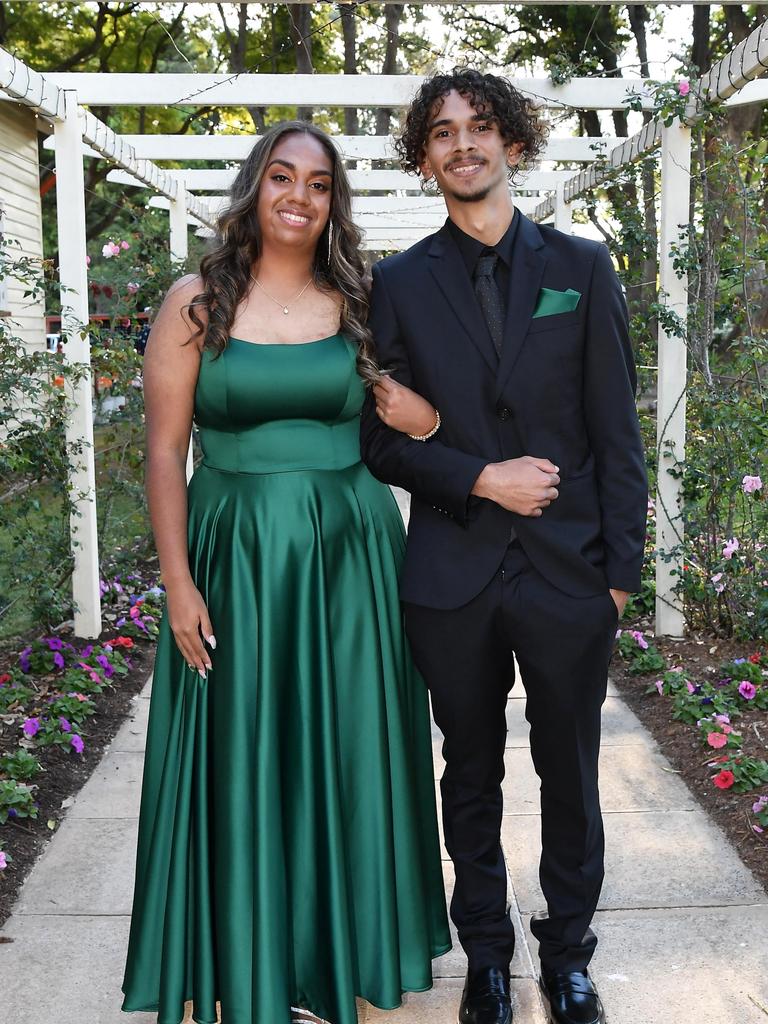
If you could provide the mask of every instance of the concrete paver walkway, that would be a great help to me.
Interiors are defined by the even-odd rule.
[[[592,967],[606,1006],[609,1024],[768,1024],[768,897],[668,765],[651,738],[611,687],[604,712],[601,788],[607,836],[607,877],[595,923],[600,942]],[[0,1024],[154,1024],[154,1014],[122,1015],[119,992],[129,923],[141,770],[149,701],[149,687],[134,701],[132,717],[125,723],[29,877],[15,911],[0,934],[8,943],[0,945]],[[538,785],[529,757],[522,687],[518,681],[509,702],[503,840],[509,870],[511,904],[519,941],[512,967],[516,1024],[545,1024],[536,984],[536,944],[527,926],[532,913],[545,908],[537,877],[539,841]],[[436,986],[429,992],[407,996],[402,1009],[388,1013],[360,1004],[360,1024],[454,1024],[466,966],[459,946],[435,962]],[[436,779],[441,774],[440,737],[434,733]],[[444,860],[447,890],[452,885],[452,866]]]

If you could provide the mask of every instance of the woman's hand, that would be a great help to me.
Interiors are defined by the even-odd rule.
[[[430,432],[436,425],[437,413],[431,404],[408,387],[400,384],[389,376],[384,376],[374,388],[376,411],[380,419],[391,428],[410,435],[421,436]]]
[[[203,678],[212,666],[205,642],[214,650],[216,643],[206,606],[200,593],[191,582],[167,588],[168,620],[178,648],[190,668],[196,669]]]

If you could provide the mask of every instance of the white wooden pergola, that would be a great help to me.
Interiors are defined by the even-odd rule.
[[[0,97],[31,106],[53,129],[47,144],[55,148],[62,311],[67,310],[65,357],[68,362],[90,366],[83,158],[103,157],[115,164],[109,179],[151,192],[149,204],[169,209],[170,253],[185,258],[189,225],[210,233],[235,169],[162,169],[152,161],[235,163],[244,159],[255,141],[255,135],[174,136],[150,135],[119,136],[85,109],[90,105],[133,106],[221,106],[406,107],[423,79],[417,76],[134,74],[39,74],[0,48]],[[739,104],[768,101],[768,81],[755,81],[768,70],[768,21],[691,86],[685,118],[668,126],[653,118],[632,138],[551,137],[538,165],[512,189],[515,205],[538,221],[552,220],[561,231],[572,231],[572,210],[584,196],[624,166],[661,147],[660,298],[684,325],[687,314],[687,279],[673,268],[673,249],[687,238],[690,180],[690,125],[700,118],[707,100]],[[658,445],[656,633],[681,636],[684,617],[673,589],[681,561],[674,551],[682,539],[679,474],[672,472],[685,458],[686,340],[659,327],[658,357]],[[389,251],[406,247],[438,227],[446,216],[442,199],[422,195],[417,180],[395,169],[368,169],[369,161],[395,161],[390,137],[340,136],[336,140],[344,156],[359,162],[352,174],[355,216],[369,250]],[[87,373],[73,389],[68,439],[81,445],[82,455],[70,481],[77,505],[71,523],[74,570],[75,633],[95,638],[101,631],[91,381]],[[542,106],[555,111],[624,109],[627,100],[638,95],[644,108],[652,107],[652,95],[643,79],[575,79],[559,87],[547,79],[512,79],[515,86]],[[552,168],[553,163],[578,165],[569,170]]]

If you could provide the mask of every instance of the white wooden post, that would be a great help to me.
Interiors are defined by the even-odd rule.
[[[75,92],[65,91],[65,119],[55,123],[56,159],[56,190],[62,323],[67,338],[63,347],[65,363],[83,366],[86,372],[73,387],[68,387],[67,397],[71,404],[71,411],[67,417],[66,440],[69,446],[78,446],[80,450],[69,479],[74,508],[70,523],[70,529],[74,568],[72,584],[74,605],[74,631],[78,637],[95,638],[101,633],[98,538],[97,530],[91,370],[90,353],[84,186],[82,147],[82,131]]]
[[[172,260],[183,262],[188,254],[188,233],[185,189],[180,184],[177,197],[169,202],[170,251]]]
[[[658,334],[658,380],[657,425],[658,481],[656,504],[657,553],[656,558],[656,634],[670,636],[683,636],[684,621],[680,599],[672,592],[682,573],[683,557],[679,552],[670,561],[667,554],[683,541],[680,469],[685,457],[687,358],[686,338],[665,329],[660,322]],[[682,330],[686,330],[688,309],[687,274],[680,276],[673,264],[672,246],[687,247],[688,241],[691,151],[691,129],[677,121],[662,130],[661,159],[661,212],[659,264],[660,302],[672,313]]]
[[[188,254],[188,232],[186,202],[186,190],[179,184],[177,197],[169,202],[170,252],[172,260],[181,262],[185,260]],[[190,436],[185,469],[187,482],[191,479],[194,470],[193,461],[193,445],[192,436]]]
[[[572,234],[572,209],[570,203],[566,203],[564,195],[564,182],[559,182],[556,186],[555,196],[554,219],[555,228],[565,233]]]

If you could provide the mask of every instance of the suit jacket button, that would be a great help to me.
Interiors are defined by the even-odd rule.
[[[509,408],[505,406],[497,406],[497,412],[498,418],[503,421],[510,419],[513,415],[513,411]]]

